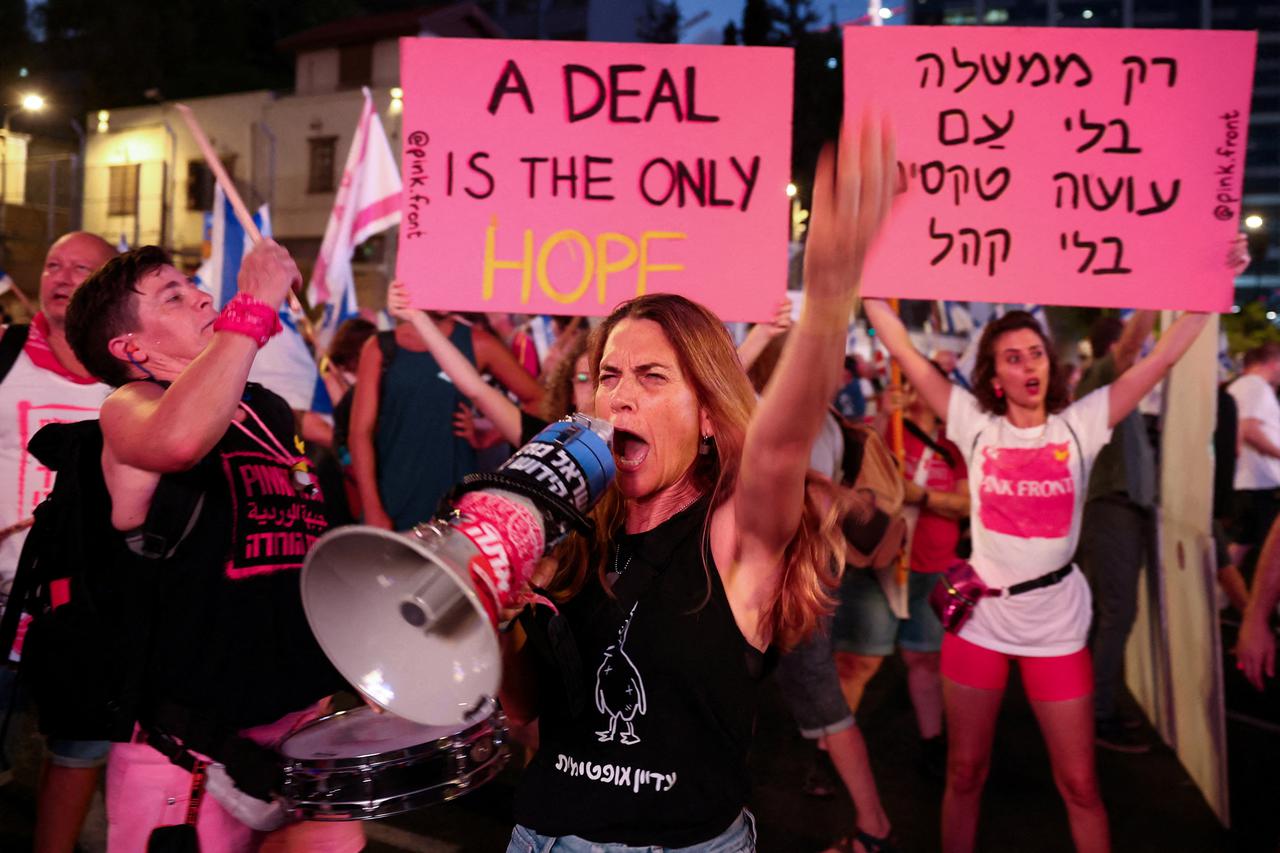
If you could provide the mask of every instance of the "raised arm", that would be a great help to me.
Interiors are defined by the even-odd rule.
[[[899,363],[907,379],[930,408],[940,418],[947,418],[952,384],[933,367],[925,356],[915,349],[905,325],[888,304],[880,299],[867,299],[864,304],[864,309],[880,340]]]
[[[1112,352],[1116,373],[1120,374],[1132,367],[1140,353],[1143,344],[1154,328],[1157,314],[1154,310],[1144,309],[1135,311],[1125,323],[1122,331],[1112,348]]]
[[[839,384],[849,319],[855,308],[865,256],[892,204],[894,185],[894,141],[892,132],[880,117],[865,117],[858,137],[844,124],[838,148],[829,144],[820,153],[814,181],[813,212],[804,263],[805,297],[800,319],[789,336],[778,366],[749,425],[744,446],[740,476],[733,499],[740,544],[759,547],[761,554],[780,555],[798,527],[803,508],[803,492],[811,445],[819,433],[826,409]]]
[[[496,427],[508,443],[518,446],[520,439],[520,409],[501,392],[486,382],[477,368],[441,331],[424,311],[410,307],[407,289],[403,283],[394,280],[388,288],[387,307],[392,316],[410,323],[426,344],[432,355],[460,393],[469,398]],[[523,373],[523,369],[515,365]]]
[[[744,370],[749,370],[774,338],[788,331],[792,324],[791,313],[792,307],[790,298],[785,298],[776,306],[774,320],[768,323],[758,323],[753,326],[737,350],[738,356]]]
[[[539,407],[544,396],[544,388],[518,361],[513,353],[495,336],[484,330],[477,328],[473,330],[473,345],[478,369],[493,376],[508,390],[518,398],[525,409],[532,412]]]
[[[1185,353],[1205,326],[1209,315],[1202,313],[1186,313],[1181,316],[1162,335],[1151,353],[1122,374],[1109,387],[1109,426],[1114,427],[1136,408],[1141,400]]]
[[[175,377],[167,391],[152,383],[133,383],[118,390],[103,405],[100,416],[109,464],[119,464],[144,471],[164,473],[189,469],[207,454],[224,435],[234,417],[258,347],[249,336],[229,331],[214,332],[212,342]],[[262,241],[244,258],[238,277],[239,290],[277,309],[293,283],[301,278],[288,250],[271,241]],[[182,288],[170,291],[170,299],[205,300],[209,298],[181,277]],[[123,344],[127,352],[135,352],[132,342]]]

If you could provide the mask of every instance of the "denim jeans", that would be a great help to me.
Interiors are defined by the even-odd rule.
[[[756,853],[756,829],[754,815],[745,808],[737,819],[723,832],[711,839],[691,846],[676,848],[656,846],[635,846],[594,842],[575,836],[552,837],[541,835],[521,825],[514,828],[506,853]]]
[[[9,726],[4,743],[0,745],[0,772],[10,769],[21,727],[20,714],[34,712],[23,687],[17,682],[17,672],[0,664],[0,720],[13,706],[13,717],[9,722]],[[75,768],[93,768],[105,765],[110,749],[110,741],[82,741],[54,738],[49,738],[46,743],[52,764],[62,767]]]

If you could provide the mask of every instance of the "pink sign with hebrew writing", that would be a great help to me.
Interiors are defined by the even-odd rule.
[[[769,319],[786,286],[793,55],[784,49],[422,38],[402,40],[404,218],[401,226],[398,271],[419,306],[437,309],[600,315],[642,292],[677,292],[704,303],[726,320]]]
[[[894,214],[869,261],[864,290],[869,295],[998,302],[1225,311],[1232,305],[1232,275],[1225,260],[1239,226],[1256,34],[1250,32],[976,27],[847,28],[844,32],[846,107],[855,116],[867,101],[888,110],[897,128],[900,196]]]

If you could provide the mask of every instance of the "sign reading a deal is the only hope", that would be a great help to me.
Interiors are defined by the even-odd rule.
[[[416,305],[435,309],[602,315],[624,300],[643,293],[676,292],[702,302],[728,321],[770,318],[786,284],[792,76],[792,53],[781,49],[423,38],[401,40],[404,209],[397,275],[409,285]]]
[[[964,27],[847,28],[844,33],[846,98],[852,110],[868,99],[887,108],[897,128],[899,203],[867,266],[864,293],[931,299],[1221,311],[1232,305],[1232,275],[1226,264],[1230,246],[1239,231],[1256,34],[1250,32]]]

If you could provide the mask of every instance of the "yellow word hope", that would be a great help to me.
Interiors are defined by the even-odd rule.
[[[482,285],[483,299],[489,300],[493,298],[495,273],[500,270],[520,271],[521,280],[521,304],[530,303],[535,275],[539,289],[554,301],[564,304],[579,302],[595,280],[598,304],[605,306],[609,277],[636,267],[635,296],[644,295],[649,277],[653,273],[683,271],[684,264],[652,262],[651,252],[656,241],[686,239],[686,233],[667,231],[643,231],[638,241],[619,232],[601,232],[592,238],[577,229],[565,229],[554,232],[539,244],[531,227],[523,230],[521,255],[518,260],[497,258],[498,222],[495,216],[486,230]],[[567,282],[552,282],[547,269],[556,250],[568,251],[574,259],[581,257],[581,275],[571,289],[566,289]]]

